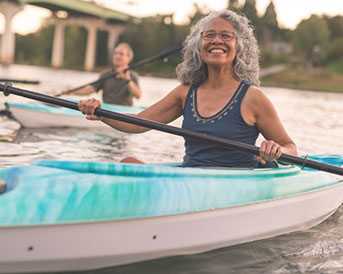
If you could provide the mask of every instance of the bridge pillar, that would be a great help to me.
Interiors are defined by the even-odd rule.
[[[96,45],[97,27],[93,25],[89,25],[88,27],[87,25],[88,34],[87,39],[86,54],[85,59],[84,68],[86,71],[90,71],[94,68],[95,64],[96,52]]]
[[[5,27],[4,32],[1,39],[0,52],[0,59],[1,63],[8,64],[12,64],[14,60],[15,50],[15,33],[11,30],[12,24],[12,19],[14,18],[15,14],[22,10],[24,8],[24,4],[20,4],[9,2],[8,1],[4,2],[0,2],[0,12],[4,15],[5,19]]]
[[[124,31],[124,27],[122,26],[117,26],[115,27],[111,27],[107,28],[108,36],[107,47],[108,55],[112,61],[112,53],[115,45],[117,41],[120,34]]]
[[[64,59],[64,51],[65,23],[61,20],[55,20],[55,28],[53,44],[52,55],[52,67],[57,68],[58,68],[62,67]]]

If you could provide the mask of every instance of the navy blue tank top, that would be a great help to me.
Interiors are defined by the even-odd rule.
[[[182,128],[200,132],[241,142],[254,145],[259,133],[256,127],[248,125],[244,120],[241,114],[241,103],[247,91],[251,84],[246,81],[242,81],[232,97],[222,110],[210,117],[204,117],[199,114],[197,107],[197,87],[191,86],[187,95],[183,111],[183,115],[184,119],[182,124]],[[185,138],[185,154],[182,166],[185,167],[207,166],[212,167],[257,167],[258,163],[255,156],[249,153],[240,151],[227,149],[207,143],[194,140],[190,138]]]

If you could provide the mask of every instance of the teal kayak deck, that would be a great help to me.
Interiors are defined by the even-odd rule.
[[[37,102],[21,103],[13,103],[7,102],[6,105],[10,107],[12,106],[14,107],[26,109],[36,111],[48,113],[50,113],[62,115],[75,115],[79,116],[83,114],[82,113],[78,111],[72,109],[55,106]],[[145,107],[137,106],[132,106],[116,105],[103,103],[101,107],[104,109],[117,112],[128,113],[137,113],[145,109]]]
[[[164,165],[143,165],[112,163],[80,162],[70,162],[47,160],[40,160],[29,166],[17,166],[0,170],[0,178],[7,183],[7,191],[0,195],[0,226],[15,226],[71,223],[116,220],[199,212],[197,211],[211,210],[262,202],[289,197],[334,186],[341,183],[337,178],[326,173],[302,171],[297,167],[290,166],[274,169],[217,169],[183,168]]]

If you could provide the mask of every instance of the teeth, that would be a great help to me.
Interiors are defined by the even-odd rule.
[[[220,49],[213,49],[209,52],[216,53],[224,53],[224,51]]]

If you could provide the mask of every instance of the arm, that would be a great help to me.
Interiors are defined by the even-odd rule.
[[[183,86],[178,86],[162,99],[153,105],[136,115],[132,114],[128,114],[130,115],[138,117],[145,119],[159,122],[164,123],[168,123],[176,119],[182,115],[183,105],[188,88],[189,87]],[[138,133],[146,131],[150,129],[147,128],[119,121],[107,118],[99,117],[93,114],[97,107],[101,107],[100,101],[95,99],[90,99],[88,100],[81,100],[78,105],[78,106],[82,113],[87,115],[86,118],[90,120],[100,120],[105,123],[114,128],[125,132],[134,133]]]
[[[72,94],[79,95],[88,95],[96,91],[96,90],[93,85],[88,85],[84,87],[79,89],[72,92]]]
[[[66,90],[62,91],[60,95],[72,94],[79,95],[88,95],[96,91],[95,87],[91,85],[88,85],[86,86],[71,92],[68,90]]]
[[[130,79],[128,83],[128,86],[130,91],[132,95],[138,99],[141,97],[141,91],[137,84],[131,79]]]
[[[247,120],[255,124],[266,140],[261,143],[260,152],[261,159],[259,159],[264,165],[266,161],[271,161],[279,158],[282,153],[297,155],[296,145],[287,133],[281,121],[275,108],[267,96],[260,90],[254,87],[251,87],[248,92],[247,100],[247,104],[241,107],[248,113]]]
[[[115,76],[118,78],[121,78],[127,81],[127,84],[131,94],[138,99],[141,97],[141,91],[138,85],[138,81],[135,76],[131,75],[130,71],[125,69],[128,69],[128,67],[121,67],[116,69],[116,71],[119,73]]]

